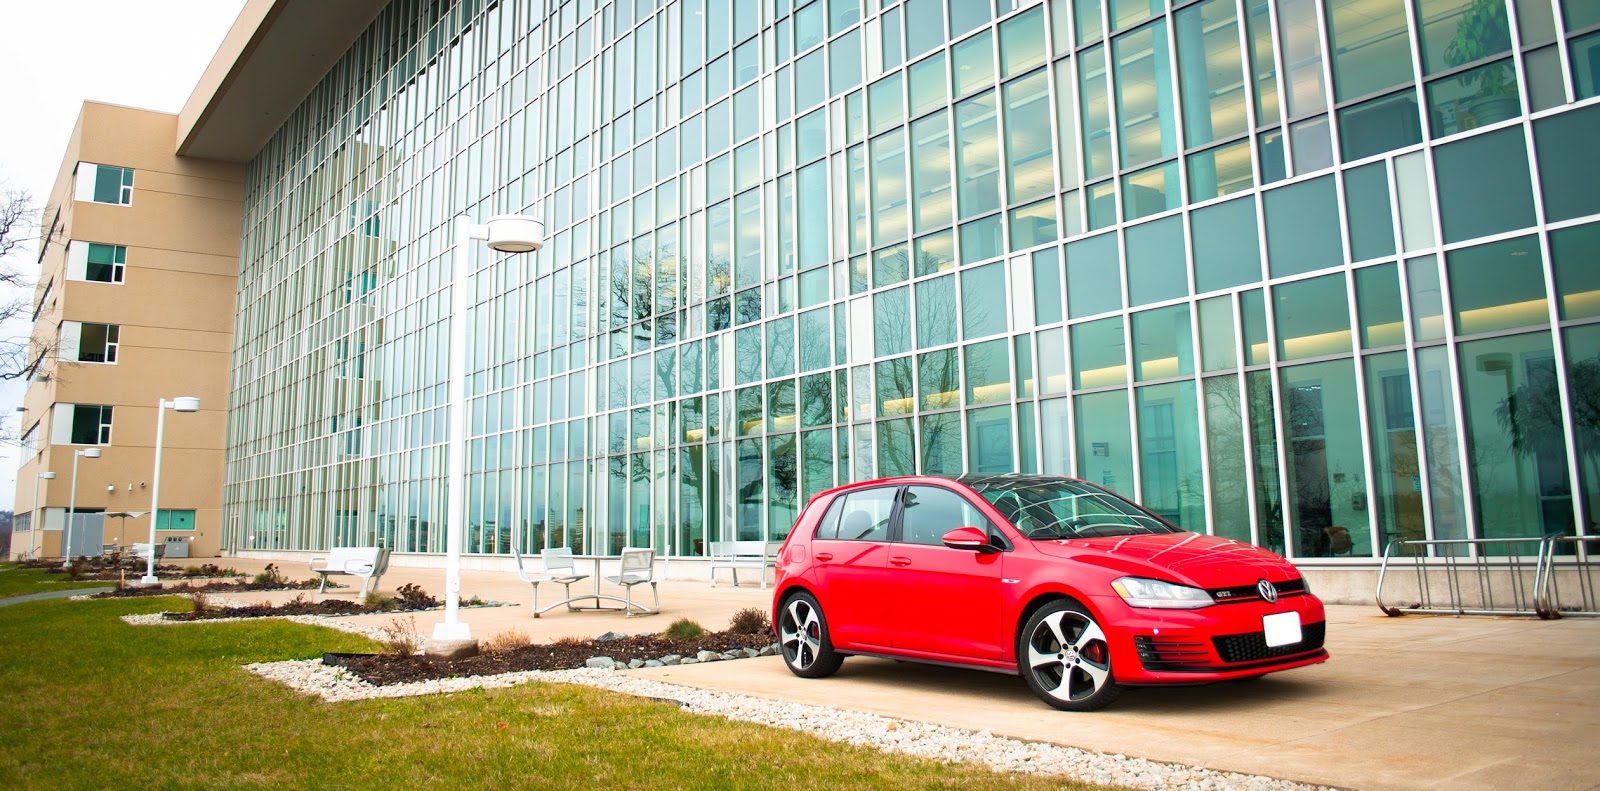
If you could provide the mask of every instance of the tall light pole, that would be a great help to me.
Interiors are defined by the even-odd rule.
[[[475,646],[469,626],[459,620],[460,556],[465,517],[467,407],[466,402],[466,332],[471,251],[468,245],[469,240],[483,240],[493,250],[506,253],[536,252],[543,247],[543,222],[535,218],[521,215],[491,216],[485,224],[475,224],[463,214],[454,219],[453,244],[453,271],[450,331],[448,397],[449,408],[446,522],[447,536],[445,620],[434,627],[430,649],[438,653],[450,653],[464,649],[470,654]]]
[[[192,413],[200,410],[200,399],[193,397],[178,397],[171,400],[162,399],[158,400],[158,418],[155,444],[153,482],[152,480],[151,521],[146,574],[140,580],[140,585],[158,585],[159,581],[155,574],[156,530],[159,517],[159,497],[161,478],[161,462],[163,441],[165,412],[170,409],[180,412]]]
[[[33,499],[33,510],[30,516],[30,548],[29,553],[30,559],[38,549],[39,534],[43,527],[42,511],[39,494],[39,481],[44,480],[53,480],[57,477],[55,472],[51,471],[37,472],[35,483]]]
[[[68,516],[63,535],[63,553],[64,561],[61,567],[68,568],[71,564],[71,554],[70,539],[75,518],[75,499],[78,474],[78,459],[83,458],[97,459],[101,457],[102,453],[100,449],[96,447],[81,449],[74,452],[72,485],[70,491]]]

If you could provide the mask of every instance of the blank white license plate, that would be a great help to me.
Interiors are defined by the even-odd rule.
[[[1298,612],[1286,612],[1263,616],[1263,622],[1265,642],[1268,647],[1276,647],[1298,643],[1303,640],[1300,619]]]

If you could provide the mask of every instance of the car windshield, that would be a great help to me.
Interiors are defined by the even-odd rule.
[[[1093,485],[1077,481],[1036,479],[997,480],[992,479],[971,484],[973,488],[992,505],[1026,537],[1037,540],[1049,540],[1180,532],[1177,528],[1117,495]]]

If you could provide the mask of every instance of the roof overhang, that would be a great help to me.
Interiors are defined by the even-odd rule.
[[[248,0],[180,113],[176,149],[178,155],[240,163],[251,160],[387,4],[388,0]]]

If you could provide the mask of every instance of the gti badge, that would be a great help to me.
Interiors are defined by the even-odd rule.
[[[1262,598],[1268,603],[1275,603],[1278,598],[1278,590],[1268,581],[1263,579],[1259,581],[1256,587]]]

